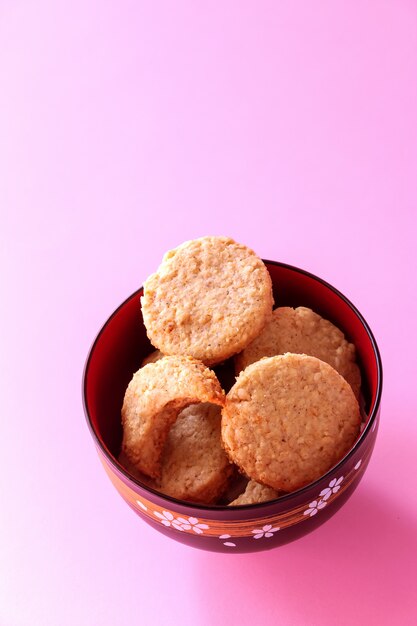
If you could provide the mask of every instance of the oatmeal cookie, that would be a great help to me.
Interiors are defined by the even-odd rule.
[[[343,333],[329,321],[323,318],[308,308],[300,306],[296,308],[283,307],[276,308],[273,312],[272,318],[264,328],[260,335],[239,354],[235,358],[236,373],[238,373],[250,364],[262,358],[283,354],[289,352],[314,356],[328,363],[342,375],[351,386],[357,398],[359,397],[361,377],[359,368],[355,361],[355,346],[347,341]]]
[[[221,495],[226,487],[233,468],[221,444],[221,408],[217,405],[206,403],[201,403],[187,407],[182,411],[170,430],[164,447],[161,459],[161,475],[156,485],[162,493],[179,499],[209,504],[217,500]]]
[[[222,437],[224,446],[231,460],[238,465],[247,476],[274,489],[290,492],[310,483],[324,474],[343,457],[353,444],[359,433],[361,420],[359,406],[351,387],[340,374],[328,364],[312,356],[287,353],[288,354],[261,359],[243,370],[226,398],[226,403],[222,411]]]
[[[279,493],[275,490],[267,486],[261,484],[253,480],[250,480],[247,485],[245,491],[229,504],[229,506],[244,505],[260,503],[273,500],[279,497]]]
[[[201,402],[208,402],[222,406],[225,400],[224,393],[214,373],[197,360],[189,357],[169,356],[144,366],[135,373],[126,391],[122,409],[123,440],[122,449],[132,464],[140,471],[152,478],[158,478],[160,474],[160,459],[166,438],[171,427],[180,412],[189,405]]]
[[[250,249],[226,237],[208,237],[186,242],[166,253],[158,270],[146,280],[141,300],[143,319],[151,343],[166,355],[190,355],[209,365],[218,363],[243,350],[261,331],[271,317],[273,304],[271,279],[268,271],[262,260]]]

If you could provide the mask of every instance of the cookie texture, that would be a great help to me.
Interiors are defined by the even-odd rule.
[[[289,492],[308,484],[321,476],[340,460],[353,444],[359,432],[361,419],[358,403],[350,386],[341,375],[328,364],[314,357],[290,353],[262,359],[243,370],[226,398],[226,403],[222,411],[222,440],[231,460],[249,477],[274,489]]]
[[[122,419],[123,431],[122,450],[136,469],[153,478],[158,478],[161,472],[160,459],[169,430],[180,412],[189,405],[201,402],[208,402],[222,406],[225,400],[225,395],[214,373],[197,360],[189,357],[169,356],[144,366],[135,373],[126,391],[122,409]]]
[[[261,503],[275,499],[279,497],[279,493],[275,490],[267,486],[261,484],[251,479],[247,484],[245,491],[228,505],[231,506],[244,505]]]
[[[205,237],[189,241],[166,253],[158,270],[145,281],[141,304],[144,323],[151,343],[166,355],[190,355],[209,365],[218,363],[243,350],[261,331],[271,317],[273,303],[271,278],[263,262],[252,250],[226,237]]]
[[[273,311],[272,317],[262,331],[235,359],[236,372],[238,373],[252,363],[262,358],[283,354],[289,352],[314,356],[328,363],[342,375],[351,386],[357,398],[359,397],[361,382],[361,377],[359,368],[355,361],[355,346],[347,341],[343,333],[329,321],[323,318],[309,308],[303,307],[292,308],[288,307],[279,307]]]
[[[190,406],[182,411],[170,430],[163,451],[161,461],[161,475],[156,485],[162,493],[179,499],[209,504],[217,500],[222,494],[226,487],[233,468],[221,444],[221,407],[206,402]]]
[[[217,405],[206,403],[200,403],[187,407],[181,411],[168,433],[163,449],[160,462],[160,478],[155,480],[150,478],[143,474],[132,464],[124,451],[119,454],[119,462],[130,474],[141,482],[165,494],[178,499],[205,504],[210,504],[216,501],[223,493],[228,485],[233,468],[221,444],[221,408]]]

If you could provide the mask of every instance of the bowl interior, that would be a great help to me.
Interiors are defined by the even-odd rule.
[[[84,377],[84,402],[91,429],[101,448],[114,459],[118,456],[122,439],[121,410],[124,394],[132,375],[139,367],[143,358],[154,349],[148,340],[142,318],[140,306],[140,297],[142,293],[141,289],[123,303],[108,320],[100,332],[93,345],[87,362]],[[362,387],[366,414],[371,415],[378,397],[379,377],[378,350],[368,326],[359,313],[345,297],[325,282],[306,272],[284,264],[266,261],[273,282],[275,306],[305,306],[311,308],[325,318],[331,321],[344,332],[347,339],[356,345],[358,363],[362,374]],[[228,379],[232,382],[231,370],[220,366],[218,373],[223,384],[227,385]]]

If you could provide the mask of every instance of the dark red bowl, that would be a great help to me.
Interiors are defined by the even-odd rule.
[[[161,494],[132,477],[117,461],[122,438],[120,413],[125,390],[134,372],[138,369],[143,358],[152,350],[142,320],[140,306],[141,289],[128,298],[111,316],[100,331],[88,355],[83,378],[83,396],[86,418],[104,469],[121,496],[142,519],[159,531],[178,541],[204,549],[223,552],[248,552],[268,549],[291,541],[311,531],[332,516],[352,494],[364,474],[374,447],[379,419],[382,384],[382,366],[378,348],[369,326],[355,307],[338,291],[326,282],[307,272],[282,263],[265,261],[272,279],[276,304],[280,306],[307,306],[338,326],[355,345],[362,374],[366,424],[355,444],[345,457],[320,479],[299,490],[267,503],[234,507],[190,504]]]

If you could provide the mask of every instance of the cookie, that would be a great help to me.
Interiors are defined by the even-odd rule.
[[[170,356],[165,357],[154,363],[150,363],[139,369],[134,375],[126,390],[122,410],[123,439],[121,448],[132,464],[140,471],[152,478],[158,478],[160,474],[160,459],[166,438],[171,427],[181,410],[192,404],[200,402],[209,402],[222,406],[226,398],[214,373],[197,360],[189,357]]]
[[[288,307],[279,307],[273,311],[272,318],[257,338],[235,357],[235,365],[237,374],[250,364],[265,356],[269,357],[289,352],[314,356],[328,363],[342,375],[351,386],[357,398],[359,397],[361,382],[361,377],[359,368],[355,361],[355,346],[346,340],[343,333],[329,321],[324,319],[310,309],[305,307],[292,308]]]
[[[350,386],[341,375],[328,364],[314,357],[289,353],[284,355],[265,358],[250,365],[241,372],[226,398],[226,403],[222,411],[222,440],[229,457],[249,477],[274,489],[290,492],[310,483],[324,474],[343,457],[353,444],[359,432],[361,419],[358,403]]]
[[[244,505],[260,503],[275,499],[279,497],[279,493],[275,490],[267,486],[261,484],[251,479],[247,484],[245,491],[228,505],[231,506]]]
[[[157,487],[162,493],[179,499],[201,503],[210,504],[219,498],[225,490],[233,468],[221,444],[221,407],[206,402],[190,406],[182,411],[170,430],[164,447],[161,459],[161,475],[157,483]]]
[[[271,317],[273,303],[271,278],[265,265],[252,250],[226,237],[205,237],[189,241],[166,253],[158,270],[145,281],[141,304],[144,323],[151,343],[166,355],[190,355],[210,365],[218,363],[243,350],[261,331]]]

